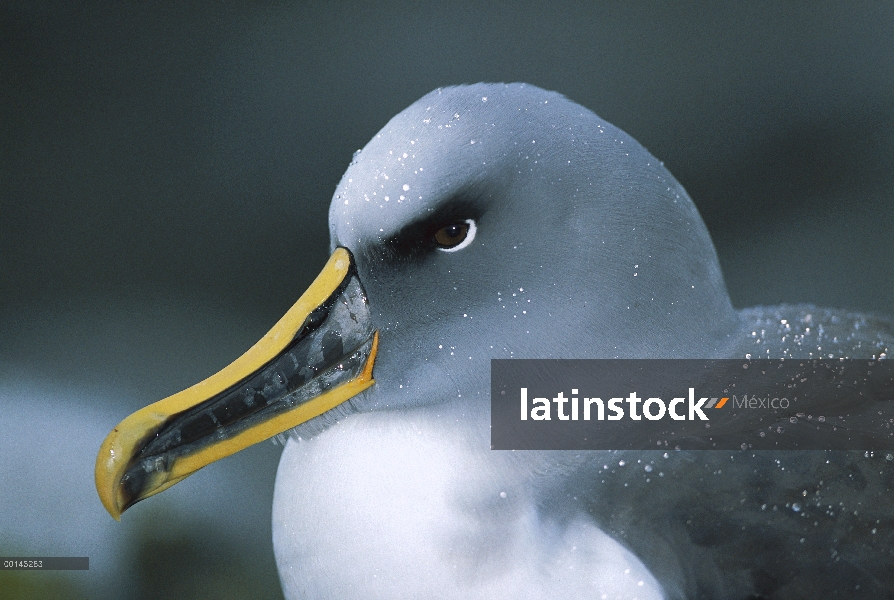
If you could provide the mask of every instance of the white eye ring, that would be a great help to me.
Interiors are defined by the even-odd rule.
[[[464,221],[468,226],[468,230],[465,239],[456,246],[448,248],[440,248],[438,249],[444,252],[454,252],[462,249],[470,245],[473,240],[474,240],[477,228],[473,219],[465,219]]]

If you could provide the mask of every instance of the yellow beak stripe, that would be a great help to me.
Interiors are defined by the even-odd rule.
[[[126,501],[121,491],[121,481],[132,460],[146,442],[172,417],[209,399],[236,384],[263,367],[285,350],[313,310],[325,302],[338,288],[350,271],[351,257],[345,249],[337,248],[322,271],[304,294],[264,337],[227,367],[191,387],[148,406],[127,417],[112,430],[100,447],[95,466],[95,481],[100,500],[114,519],[119,520]],[[231,437],[221,440],[211,440],[199,450],[177,458],[169,470],[156,472],[149,491],[141,497],[148,497],[164,490],[206,465],[298,425],[335,407],[373,384],[372,371],[378,344],[378,335],[376,331],[368,360],[358,376],[284,413],[279,414]]]

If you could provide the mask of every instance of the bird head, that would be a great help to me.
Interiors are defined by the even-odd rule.
[[[736,322],[710,237],[691,199],[664,166],[630,136],[559,94],[522,84],[480,84],[435,90],[396,116],[353,158],[332,199],[329,222],[333,254],[320,276],[268,335],[228,367],[199,384],[134,413],[115,428],[101,447],[96,466],[97,489],[105,506],[115,518],[135,502],[165,489],[208,463],[284,431],[313,432],[353,411],[392,410],[445,401],[487,402],[490,358],[708,358],[721,355]]]

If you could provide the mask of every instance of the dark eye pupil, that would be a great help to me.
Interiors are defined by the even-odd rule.
[[[469,224],[462,222],[451,224],[442,228],[435,233],[435,240],[439,246],[446,248],[457,246],[466,238],[469,228]]]

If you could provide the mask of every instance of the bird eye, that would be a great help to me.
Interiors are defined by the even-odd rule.
[[[459,250],[469,245],[474,238],[476,230],[474,220],[468,219],[463,221],[455,222],[440,229],[435,233],[434,237],[437,244],[440,249],[447,252],[451,252]]]

